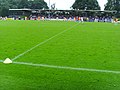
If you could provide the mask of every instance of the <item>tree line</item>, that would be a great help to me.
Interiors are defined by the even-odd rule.
[[[44,9],[42,8],[46,9],[50,8],[48,7],[46,2],[43,0],[0,0],[0,16],[4,16],[8,15],[8,12],[10,8],[13,9],[27,8],[32,9]],[[75,0],[75,1],[71,7],[74,9],[79,10],[100,10],[100,8],[99,4],[97,0]],[[120,12],[120,0],[108,0],[108,1],[105,5],[105,10],[116,10],[117,12],[117,16],[119,16]]]
[[[105,10],[116,10],[117,12],[116,13],[116,17],[120,17],[120,0],[108,0],[107,4],[105,6]]]
[[[47,3],[43,0],[0,0],[0,16],[7,16],[9,11],[9,9],[19,9],[23,8],[34,9],[44,9],[42,8],[47,9],[48,9]]]
[[[100,10],[100,7],[97,0],[75,0],[75,2],[72,6],[73,9],[76,9],[79,10],[77,9],[82,10]],[[108,10],[113,11],[113,10],[117,11],[116,16],[116,17],[120,17],[120,0],[107,0],[107,4],[106,2],[104,10]]]

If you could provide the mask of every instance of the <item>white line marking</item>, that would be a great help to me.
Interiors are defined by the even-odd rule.
[[[83,68],[78,68],[65,66],[57,66],[53,65],[41,64],[36,64],[23,62],[13,62],[14,64],[25,65],[30,66],[43,67],[51,68],[60,69],[65,69],[70,70],[83,71],[93,72],[106,73],[119,74],[120,74],[120,71],[104,70],[95,69]]]
[[[40,67],[52,68],[59,69],[73,70],[76,71],[85,71],[92,72],[105,73],[119,74],[120,74],[120,71],[104,70],[95,69],[85,68],[78,68],[65,66],[57,66],[53,65],[41,64],[36,64],[24,62],[13,62],[14,64],[23,65],[31,66]],[[3,60],[0,60],[0,62],[3,62]]]
[[[73,26],[67,29],[66,29],[63,31],[49,38],[42,42],[41,42],[33,47],[20,54],[16,56],[12,59],[11,60],[13,61],[19,58],[29,52],[41,45],[42,45],[47,42],[61,34],[71,29],[79,24],[80,23],[76,24]]]

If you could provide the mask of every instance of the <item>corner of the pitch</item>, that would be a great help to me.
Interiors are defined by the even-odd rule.
[[[9,64],[13,63],[11,59],[7,58],[6,58],[3,63],[5,64]]]

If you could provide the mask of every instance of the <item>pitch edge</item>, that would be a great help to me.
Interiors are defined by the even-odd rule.
[[[24,62],[13,62],[13,64],[24,65],[38,67],[44,67],[48,68],[61,69],[71,70],[78,71],[84,71],[93,72],[106,73],[119,74],[120,74],[120,71],[104,70],[95,69],[85,68],[78,68],[65,66],[57,66],[53,65],[41,64],[36,64]],[[0,60],[0,62],[3,62],[3,60]]]
[[[61,69],[71,70],[78,71],[84,71],[93,72],[106,73],[119,74],[120,74],[120,71],[104,70],[95,69],[85,68],[78,68],[65,66],[57,66],[53,65],[41,64],[36,64],[23,62],[13,62],[14,64],[25,65],[29,66],[42,67],[50,68]]]

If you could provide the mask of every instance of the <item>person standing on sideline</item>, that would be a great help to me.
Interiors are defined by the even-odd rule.
[[[81,18],[81,22],[84,22],[84,20],[82,16]]]

